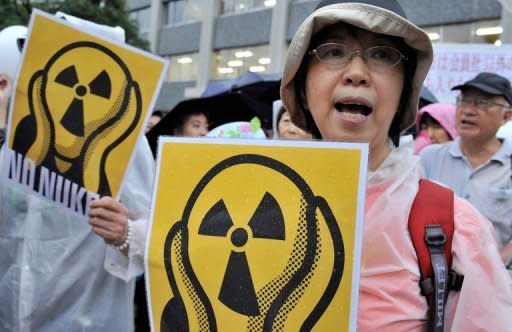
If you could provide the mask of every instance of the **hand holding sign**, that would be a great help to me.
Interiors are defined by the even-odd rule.
[[[92,227],[93,231],[104,239],[106,243],[118,246],[124,243],[128,235],[128,211],[125,206],[111,197],[102,197],[102,198],[94,200],[90,203],[89,218],[89,223]]]

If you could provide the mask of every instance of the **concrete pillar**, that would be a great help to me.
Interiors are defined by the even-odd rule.
[[[503,31],[500,38],[503,45],[504,44],[512,44],[512,9],[510,10],[504,7],[503,5],[502,9],[501,20],[501,25],[503,29]]]
[[[198,59],[199,59],[198,70],[198,78],[196,82],[196,86],[193,88],[185,88],[185,97],[190,98],[199,97],[206,87],[208,83],[213,65],[213,44],[215,21],[218,11],[219,13],[220,0],[204,0],[203,13],[204,15],[202,21]]]
[[[270,37],[269,54],[271,61],[268,72],[273,73],[282,72],[284,64],[284,56],[287,49],[286,40],[286,34],[288,22],[288,12],[290,0],[276,0],[276,4],[273,9],[271,27]]]
[[[150,46],[150,51],[158,55],[158,48],[157,50],[158,45],[159,31],[162,25],[163,11],[163,7],[162,0],[151,0],[150,11],[150,19],[148,31],[148,39]]]

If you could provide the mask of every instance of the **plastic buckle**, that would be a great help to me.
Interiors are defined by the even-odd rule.
[[[447,239],[445,234],[442,229],[439,225],[427,225],[425,231],[425,241],[428,246],[440,247],[445,245],[444,244],[446,243]]]
[[[464,276],[459,274],[452,270],[450,270],[449,273],[449,289],[452,290],[459,291],[462,287],[464,279]]]
[[[431,296],[434,290],[433,280],[432,276],[422,281],[420,281],[420,294],[423,296],[427,297]]]

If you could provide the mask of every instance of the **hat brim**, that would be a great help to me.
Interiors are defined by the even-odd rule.
[[[427,34],[421,29],[406,19],[391,11],[378,7],[361,3],[341,3],[323,7],[317,10],[307,17],[299,27],[290,45],[286,58],[281,87],[281,98],[286,109],[290,112],[293,122],[303,129],[307,129],[306,119],[302,106],[298,103],[295,92],[295,77],[302,62],[307,53],[312,37],[318,32],[327,26],[342,22],[352,25],[365,30],[384,35],[402,38],[407,45],[417,51],[417,64],[412,81],[411,92],[404,110],[404,115],[400,128],[401,132],[414,124],[419,101],[420,91],[433,59],[432,44]]]
[[[476,82],[467,82],[467,83],[455,86],[450,90],[463,90],[472,87],[492,95],[503,95],[503,92],[500,90],[485,84]]]

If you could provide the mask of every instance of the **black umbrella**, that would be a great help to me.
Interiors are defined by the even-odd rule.
[[[429,104],[436,103],[438,103],[439,102],[437,98],[426,86],[422,86],[420,94],[419,109]]]
[[[279,90],[281,74],[259,74],[251,72],[247,72],[232,80],[211,83],[200,98],[188,99],[179,103],[165,115],[163,119],[146,134],[154,154],[156,150],[158,137],[164,135],[172,135],[173,131],[184,114],[200,110],[208,114],[210,129],[226,123],[238,121],[249,121],[256,116],[260,119],[263,128],[272,129],[272,101],[279,99]]]

